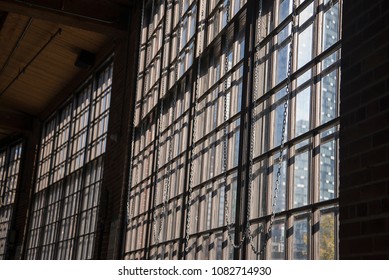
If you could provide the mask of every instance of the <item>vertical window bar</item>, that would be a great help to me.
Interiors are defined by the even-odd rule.
[[[0,260],[7,259],[7,249],[9,245],[9,237],[14,221],[14,206],[17,198],[19,185],[19,174],[20,174],[24,144],[23,142],[15,142],[17,143],[12,143],[3,148],[0,152]]]
[[[78,255],[89,259],[93,257],[93,248],[95,231],[103,164],[103,155],[105,151],[106,135],[107,131],[106,126],[108,115],[112,76],[112,62],[108,61],[101,69],[94,73],[81,91],[71,97],[71,102],[66,105],[59,111],[55,113],[53,119],[47,123],[42,136],[38,178],[36,182],[36,190],[34,196],[33,214],[30,221],[30,232],[26,256],[30,259],[65,259],[76,258],[77,251],[83,249],[79,244],[86,246],[86,254]],[[81,218],[86,212],[88,216],[87,222],[89,230],[84,243],[76,242],[82,238],[79,233]],[[84,186],[90,168],[98,169],[100,178],[96,178],[88,186]],[[91,190],[90,203],[85,210],[81,208],[87,190]],[[95,160],[90,152],[94,147],[98,148]],[[46,177],[48,173],[47,184],[41,179]],[[95,138],[91,137],[93,132],[98,132]],[[58,124],[53,122],[59,119]],[[62,151],[67,148],[66,154]],[[55,172],[62,170],[60,174]],[[99,114],[95,113],[100,109]],[[72,115],[67,116],[68,112]]]

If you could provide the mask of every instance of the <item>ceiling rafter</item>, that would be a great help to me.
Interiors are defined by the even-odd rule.
[[[124,9],[113,2],[100,0],[68,1],[64,0],[60,1],[28,0],[24,1],[16,0],[2,0],[0,3],[0,11],[11,12],[31,17],[69,26],[100,33],[113,34],[121,34],[127,29],[128,17],[128,9]]]

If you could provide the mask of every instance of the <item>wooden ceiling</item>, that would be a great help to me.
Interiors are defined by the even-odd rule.
[[[127,26],[129,11],[136,1],[109,0],[86,0],[82,1],[62,0],[36,0],[24,1],[0,0],[0,140],[15,135],[32,128],[32,118],[41,115],[55,99],[79,74],[83,70],[78,68],[74,64],[81,50],[85,50],[96,54],[115,37],[124,36]]]

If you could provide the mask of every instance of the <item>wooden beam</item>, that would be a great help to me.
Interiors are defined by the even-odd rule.
[[[25,114],[18,113],[13,111],[10,111],[6,109],[0,108],[0,129],[4,131],[4,130],[8,131],[17,132],[28,131],[32,130],[32,121],[33,117],[29,115]]]
[[[116,5],[107,1],[95,1],[91,0],[79,1],[61,1],[62,5],[56,5],[48,3],[48,1],[41,0],[37,1],[1,0],[0,3],[0,11],[15,13],[30,17],[77,28],[96,32],[106,34],[121,35],[126,31],[128,23],[128,9],[121,9]]]

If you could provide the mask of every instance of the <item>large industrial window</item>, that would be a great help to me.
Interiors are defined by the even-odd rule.
[[[0,150],[0,260],[5,259],[7,246],[9,239],[9,235],[11,228],[14,209],[16,193],[19,182],[19,176],[21,165],[21,160],[23,147],[23,143],[15,143],[17,144],[10,145]]]
[[[316,0],[226,0],[222,1],[186,0],[150,0],[143,3],[142,26],[132,154],[127,211],[128,221],[125,251],[125,259],[337,259],[338,207],[338,155],[341,11],[342,1]]]
[[[99,205],[101,183],[103,176],[103,168],[108,122],[113,66],[110,61],[100,70],[90,77],[75,95],[45,123],[42,135],[37,175],[29,228],[26,259],[92,259],[93,255]]]

